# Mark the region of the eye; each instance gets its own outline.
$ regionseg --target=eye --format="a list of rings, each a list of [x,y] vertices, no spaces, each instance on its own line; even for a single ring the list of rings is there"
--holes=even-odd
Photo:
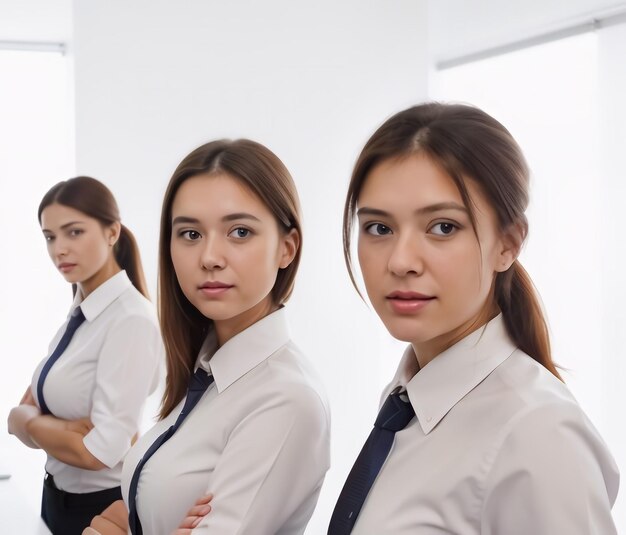
[[[84,231],[81,229],[72,229],[69,231],[69,235],[72,237],[77,237],[83,233]]]
[[[228,234],[228,236],[240,239],[243,239],[248,237],[251,235],[251,231],[249,229],[242,227],[238,227],[234,229]]]
[[[381,236],[386,235],[392,233],[391,228],[381,223],[369,223],[364,226],[365,231],[369,234],[377,236]]]
[[[49,243],[53,241],[54,240],[54,236],[50,235],[44,235],[44,237],[45,241]]]
[[[179,236],[186,240],[191,241],[196,241],[200,239],[201,235],[198,231],[194,230],[186,230],[179,232]]]
[[[452,234],[457,231],[459,227],[453,223],[449,222],[441,222],[437,223],[430,228],[429,231],[431,233],[438,236],[448,236]]]

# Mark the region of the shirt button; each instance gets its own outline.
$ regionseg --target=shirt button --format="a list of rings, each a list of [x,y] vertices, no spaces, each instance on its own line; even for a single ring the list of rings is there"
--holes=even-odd
[[[432,421],[432,417],[429,416],[426,418],[427,422],[431,422]]]

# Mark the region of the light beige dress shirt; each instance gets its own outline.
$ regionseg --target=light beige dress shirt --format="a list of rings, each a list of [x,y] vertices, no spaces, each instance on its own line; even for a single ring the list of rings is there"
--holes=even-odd
[[[142,470],[137,493],[137,509],[144,533],[152,535],[170,535],[197,499],[207,492],[213,493],[212,510],[192,533],[218,535],[294,535],[303,533],[315,507],[320,489],[329,465],[329,413],[325,395],[314,370],[289,337],[284,307],[265,317],[228,341],[217,350],[215,335],[208,335],[196,364],[214,375],[215,380],[173,436],[151,457]],[[124,499],[128,505],[128,491],[133,472],[141,457],[158,436],[174,423],[184,405],[182,401],[170,414],[148,431],[130,451],[124,463],[122,488]]]
[[[43,387],[46,403],[55,417],[72,420],[89,417],[95,427],[82,439],[88,451],[107,467],[101,470],[93,471],[68,465],[51,456],[47,457],[46,470],[53,475],[57,487],[68,492],[87,493],[120,486],[122,462],[131,445],[131,440],[138,430],[143,408],[147,397],[158,386],[159,370],[165,356],[156,313],[153,306],[132,284],[125,271],[121,271],[102,284],[84,299],[77,293],[69,315],[79,304],[86,319],[73,336],[69,345],[50,370]],[[39,376],[47,357],[38,366],[32,378],[31,390],[36,399]],[[49,347],[50,354],[55,349],[66,328],[67,321],[59,330]]]
[[[384,393],[383,399],[396,386],[405,386],[416,416],[405,429],[397,433],[392,449],[366,500],[355,525],[352,535],[613,535],[617,533],[610,513],[618,491],[619,475],[615,462],[601,438],[565,385],[539,364],[516,347],[507,334],[503,319],[500,315],[441,354],[415,374],[415,356],[411,347],[406,350],[395,377]]]

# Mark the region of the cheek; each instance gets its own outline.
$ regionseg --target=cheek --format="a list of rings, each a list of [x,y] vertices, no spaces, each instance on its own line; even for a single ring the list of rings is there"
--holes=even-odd
[[[380,246],[375,250],[371,245],[360,241],[358,245],[357,253],[359,265],[364,278],[368,278],[371,274],[380,270],[381,266],[386,265],[386,253]]]
[[[189,280],[190,262],[188,250],[187,252],[182,248],[173,244],[170,248],[170,252],[172,263],[176,276],[181,287],[184,287]]]

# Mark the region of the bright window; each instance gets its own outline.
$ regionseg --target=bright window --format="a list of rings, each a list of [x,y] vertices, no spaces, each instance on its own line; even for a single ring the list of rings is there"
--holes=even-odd
[[[30,381],[33,370],[46,353],[49,342],[64,318],[58,315],[58,302],[70,302],[69,286],[53,271],[37,220],[37,208],[42,195],[55,183],[73,175],[72,110],[67,58],[57,53],[0,51],[0,184],[2,244],[0,318],[2,333],[0,340],[3,370],[0,376],[0,412],[4,420],[10,408],[18,403]],[[39,512],[41,481],[43,477],[44,456],[41,451],[30,450],[5,433],[0,433],[0,472],[11,474],[35,514]]]

